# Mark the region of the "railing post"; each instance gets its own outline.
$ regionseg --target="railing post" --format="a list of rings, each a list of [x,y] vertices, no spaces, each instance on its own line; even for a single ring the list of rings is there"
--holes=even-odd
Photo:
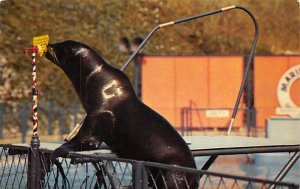
[[[189,117],[189,125],[187,129],[188,129],[187,134],[187,136],[191,136],[192,134],[193,125],[192,121],[193,123],[192,115],[193,111],[191,106],[189,109],[190,116]]]
[[[145,167],[143,161],[135,161],[137,162],[133,163],[133,188],[138,189],[142,189],[147,188],[148,183],[147,174],[145,170]]]
[[[21,127],[22,137],[22,141],[20,142],[25,143],[26,141],[26,139],[28,127],[28,123],[27,123],[29,116],[30,111],[29,111],[28,107],[28,103],[25,101],[21,109]]]
[[[253,137],[253,130],[257,131],[256,130],[256,109],[254,106],[251,111],[251,121],[252,133],[251,133]],[[255,134],[254,136],[256,136],[256,131]]]
[[[72,125],[76,126],[78,122],[77,113],[78,115],[79,109],[78,102],[75,100],[73,100],[72,103],[72,111],[73,109],[72,113],[74,117],[74,124]]]
[[[3,137],[4,122],[4,104],[0,99],[0,139],[4,138]]]
[[[40,143],[38,135],[33,135],[31,141],[31,147],[29,150],[28,172],[28,187],[26,188],[33,189],[40,189],[41,168],[41,164],[40,155],[38,150],[39,150]]]
[[[65,123],[64,116],[64,111],[62,107],[59,108],[61,109],[57,112],[59,113],[58,118],[59,126],[60,128],[61,140],[64,140],[65,126],[64,121]]]
[[[189,119],[190,115],[190,109],[188,108],[184,109],[186,110],[186,124],[185,133],[186,137],[188,134],[188,130],[190,123],[189,124],[190,118]]]
[[[49,135],[53,135],[54,130],[53,126],[54,114],[54,110],[53,108],[54,104],[52,100],[51,99],[48,103],[48,115],[47,113],[48,117],[48,133]]]
[[[184,113],[184,108],[181,108],[181,135],[184,136],[184,127],[185,129],[184,122],[184,115],[185,111]]]

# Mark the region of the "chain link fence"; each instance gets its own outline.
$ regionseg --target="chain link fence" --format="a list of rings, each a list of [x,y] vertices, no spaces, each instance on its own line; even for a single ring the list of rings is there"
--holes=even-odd
[[[252,189],[279,188],[285,188],[294,189],[300,187],[293,184],[281,182],[275,182],[262,179],[252,178],[241,176],[237,176],[187,168],[171,165],[149,162],[137,161],[117,158],[112,154],[108,154],[88,155],[80,153],[70,153],[69,158],[60,158],[59,161],[63,169],[61,170],[55,165],[52,164],[49,157],[51,150],[39,149],[41,167],[39,184],[41,188],[86,188],[117,189],[134,188],[138,189],[142,188],[149,189],[176,188],[180,189],[187,188],[229,188],[233,189],[244,188]],[[27,188],[27,176],[29,159],[28,153],[31,148],[27,147],[10,145],[0,145],[0,188]]]

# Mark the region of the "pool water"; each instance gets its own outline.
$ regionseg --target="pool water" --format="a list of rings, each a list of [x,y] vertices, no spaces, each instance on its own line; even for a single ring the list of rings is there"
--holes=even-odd
[[[268,154],[239,155],[233,156],[231,155],[218,157],[217,159],[209,169],[208,171],[210,171],[228,174],[251,177],[259,178],[263,179],[274,180],[277,175],[284,166],[292,156],[294,154],[284,153],[270,153]],[[300,160],[298,160],[291,169],[282,181],[294,183],[300,185]],[[208,157],[196,157],[195,160],[196,160],[197,168],[200,169],[208,159]]]

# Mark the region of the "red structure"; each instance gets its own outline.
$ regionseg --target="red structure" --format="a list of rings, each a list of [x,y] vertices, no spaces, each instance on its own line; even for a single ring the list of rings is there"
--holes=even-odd
[[[244,69],[244,56],[144,56],[142,60],[142,94],[141,98],[145,103],[163,115],[172,125],[178,129],[182,126],[182,111],[186,111],[184,107],[191,109],[192,111],[185,115],[184,120],[188,125],[194,129],[211,128],[219,127],[226,128],[228,124],[243,75]],[[256,127],[265,127],[267,118],[271,116],[277,116],[276,109],[279,105],[276,93],[278,83],[283,73],[292,66],[300,65],[300,56],[256,56],[254,62],[254,66],[251,80],[255,87],[251,87],[254,103],[254,112],[256,112]],[[237,116],[233,126],[238,127],[246,126],[246,98],[242,98]],[[293,83],[291,91],[292,99],[300,106],[300,79]]]

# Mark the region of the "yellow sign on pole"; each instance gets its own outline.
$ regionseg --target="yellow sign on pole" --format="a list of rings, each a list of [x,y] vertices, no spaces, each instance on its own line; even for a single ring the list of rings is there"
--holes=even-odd
[[[41,57],[43,54],[43,53],[47,51],[47,46],[49,42],[49,37],[48,35],[45,35],[41,36],[33,37],[33,46],[37,46],[38,50],[38,53]]]

